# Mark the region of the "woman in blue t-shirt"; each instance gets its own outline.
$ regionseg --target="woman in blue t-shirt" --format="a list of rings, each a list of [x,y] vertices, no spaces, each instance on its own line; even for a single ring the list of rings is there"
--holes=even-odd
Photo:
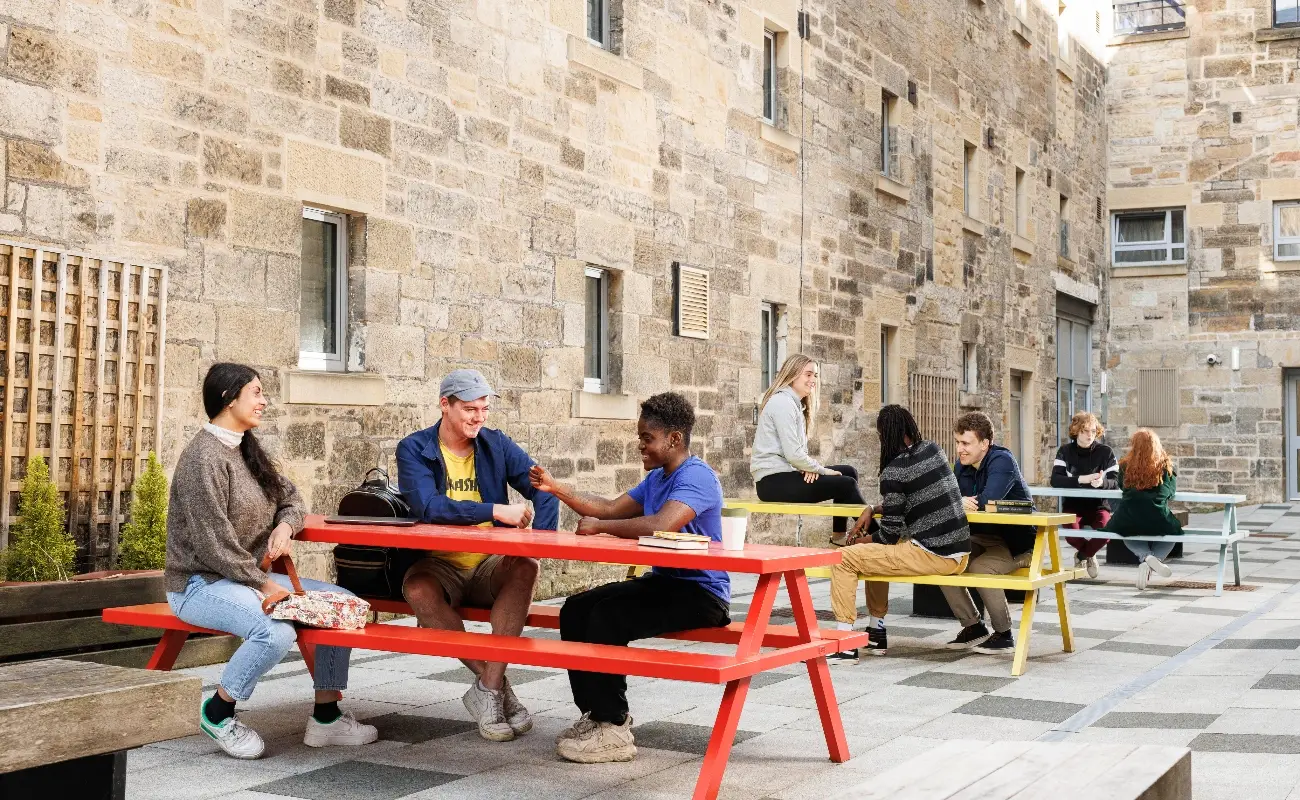
[[[721,541],[722,490],[716,474],[706,463],[689,453],[690,434],[696,417],[690,403],[678,393],[666,392],[643,401],[637,429],[643,464],[648,473],[642,482],[614,500],[575,491],[573,487],[556,481],[543,467],[533,466],[529,475],[534,488],[552,494],[582,516],[577,529],[579,535],[605,534],[632,539],[659,531],[687,531]],[[677,631],[729,625],[730,582],[726,571],[657,568],[635,580],[612,583],[569,597],[560,611],[560,633],[564,641],[620,645]],[[569,670],[573,698],[583,716],[557,739],[557,753],[567,760],[584,764],[632,760],[636,753],[624,675]]]

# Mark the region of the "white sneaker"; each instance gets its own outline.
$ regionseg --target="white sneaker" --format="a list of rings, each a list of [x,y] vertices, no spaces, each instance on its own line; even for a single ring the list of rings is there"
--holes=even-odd
[[[1147,586],[1152,570],[1145,562],[1139,564],[1137,568],[1136,587],[1139,591],[1145,590]]]
[[[309,715],[303,744],[312,747],[337,746],[358,746],[373,743],[378,739],[378,732],[376,727],[357,721],[351,712],[345,712],[331,723],[322,723]]]
[[[563,739],[570,739],[579,737],[588,729],[596,727],[598,723],[590,719],[590,715],[588,711],[582,715],[575,723],[562,731],[556,738],[557,746]]]
[[[527,734],[533,728],[533,720],[529,711],[523,705],[516,696],[508,678],[503,678],[503,710],[507,723],[516,735]]]
[[[1099,564],[1095,555],[1086,559],[1085,565],[1089,578],[1096,579],[1099,574]]]
[[[563,758],[574,763],[602,763],[631,761],[637,756],[632,729],[633,719],[629,714],[622,725],[601,722],[585,728],[576,737],[561,739],[557,745],[557,752]]]
[[[473,720],[477,722],[479,734],[485,739],[498,742],[511,741],[515,736],[515,732],[506,720],[504,710],[504,692],[480,688],[480,682],[476,679],[462,698],[463,704]]]
[[[241,722],[234,716],[215,724],[208,720],[205,713],[200,710],[200,729],[214,740],[223,752],[234,758],[245,760],[259,759],[264,754],[265,744],[258,733]]]
[[[1172,569],[1158,559],[1153,555],[1149,555],[1144,559],[1144,563],[1157,574],[1163,577],[1167,578],[1172,576]]]

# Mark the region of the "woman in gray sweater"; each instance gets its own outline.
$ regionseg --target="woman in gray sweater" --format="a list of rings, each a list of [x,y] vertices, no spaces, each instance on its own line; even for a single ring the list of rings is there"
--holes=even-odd
[[[263,609],[263,600],[284,599],[291,587],[287,576],[267,573],[260,567],[264,558],[290,554],[292,538],[303,529],[304,509],[300,495],[261,448],[252,430],[260,425],[267,404],[257,372],[242,364],[216,363],[209,369],[203,384],[204,408],[210,420],[181,453],[172,480],[164,578],[168,602],[176,616],[192,625],[231,633],[244,640],[225,668],[219,686],[200,711],[200,727],[226,754],[239,759],[258,759],[266,749],[260,736],[235,718],[235,702],[249,700],[259,678],[280,662],[297,638],[293,623],[271,619]],[[341,691],[346,687],[350,649],[321,646],[316,649],[314,674],[316,706],[308,720],[304,741],[309,746],[369,744],[378,738],[377,730],[338,710]],[[346,591],[324,583],[303,579],[304,589]]]
[[[819,375],[816,362],[801,353],[788,357],[762,399],[762,408],[752,449],[751,472],[759,499],[767,502],[816,503],[828,500],[838,504],[865,504],[857,483],[858,472],[849,465],[823,466],[808,454],[808,440]],[[842,547],[849,517],[834,517],[832,543]]]

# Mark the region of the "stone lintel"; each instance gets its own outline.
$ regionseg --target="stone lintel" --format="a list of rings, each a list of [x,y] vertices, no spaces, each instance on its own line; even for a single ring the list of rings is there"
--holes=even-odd
[[[766,122],[760,122],[760,136],[762,140],[795,153],[799,153],[801,149],[801,142],[799,137],[778,128]]]
[[[1112,264],[1112,278],[1130,278],[1176,276],[1187,276],[1188,268],[1186,263],[1174,264],[1133,267]]]
[[[289,370],[282,373],[284,403],[293,404],[368,406],[381,406],[385,404],[387,383],[384,376],[373,373],[341,373],[306,370]]]
[[[1108,42],[1108,46],[1116,46],[1181,39],[1186,39],[1190,37],[1190,29],[1186,26],[1177,30],[1159,31],[1112,36]]]
[[[1268,28],[1255,31],[1255,42],[1264,42],[1296,39],[1300,39],[1300,26]]]
[[[622,394],[608,394],[580,391],[574,391],[573,396],[572,416],[576,418],[594,419],[637,420],[639,412],[639,405],[635,396]]]
[[[980,236],[984,236],[986,232],[986,227],[985,223],[970,216],[963,216],[962,223],[962,229],[975,235]]]
[[[1190,204],[1193,196],[1193,187],[1188,184],[1175,184],[1177,185],[1131,187],[1110,189],[1107,193],[1107,207],[1112,211],[1120,211],[1132,209],[1159,208],[1186,206]]]
[[[589,42],[571,35],[567,39],[567,56],[570,63],[576,64],[637,89],[643,89],[643,71],[632,63]]]
[[[881,174],[877,175],[876,188],[879,192],[890,195],[904,202],[910,201],[910,187],[885,175]]]
[[[1072,63],[1057,56],[1055,63],[1057,72],[1073,83],[1075,80],[1075,69]]]
[[[1035,246],[1033,242],[1027,238],[1018,234],[1012,234],[1012,249],[1029,256],[1033,256],[1035,251]]]

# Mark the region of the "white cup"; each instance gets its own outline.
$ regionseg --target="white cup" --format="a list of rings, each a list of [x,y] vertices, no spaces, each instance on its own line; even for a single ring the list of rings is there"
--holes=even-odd
[[[732,551],[743,550],[747,528],[748,513],[734,514],[728,514],[729,509],[724,511],[721,520],[721,539],[722,549]]]

